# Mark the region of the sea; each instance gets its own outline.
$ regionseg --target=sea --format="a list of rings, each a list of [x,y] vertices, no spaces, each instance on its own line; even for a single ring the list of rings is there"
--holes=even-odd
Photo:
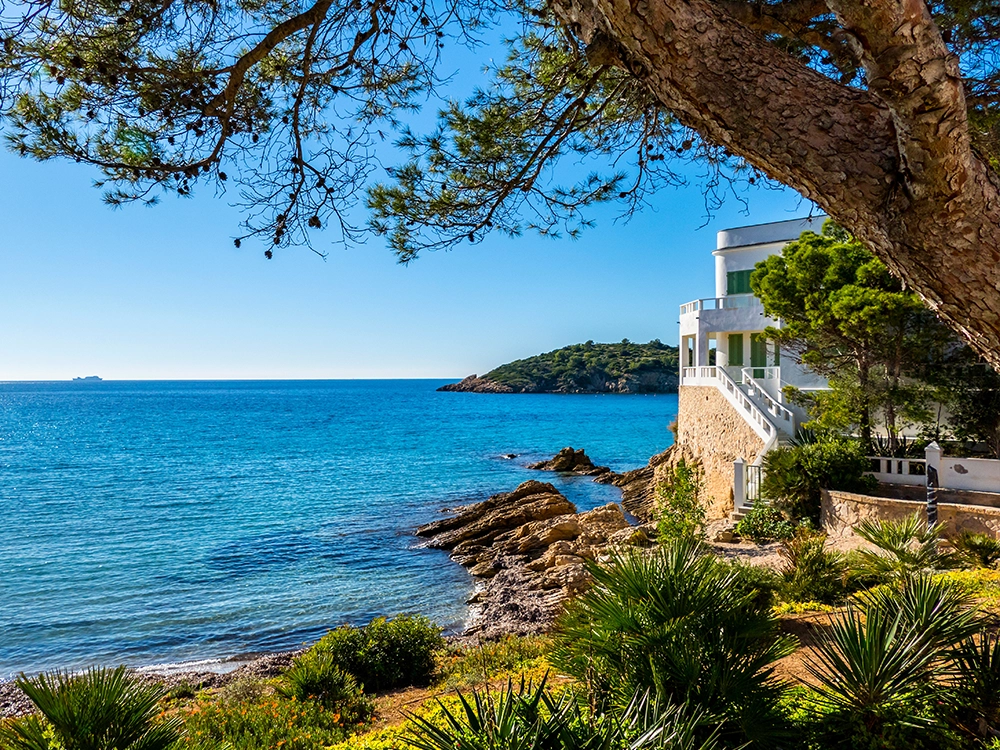
[[[526,467],[568,445],[585,449],[595,462],[621,471],[638,467],[673,442],[668,426],[677,414],[677,395],[501,395],[437,392],[437,380],[86,382],[0,383],[0,681],[24,673],[102,665],[163,666],[220,664],[240,655],[294,648],[319,638],[328,628],[403,613],[423,613],[453,633],[462,630],[474,581],[443,552],[422,548],[412,532],[447,509],[512,489],[528,479],[552,481],[581,511],[619,500],[619,490],[584,478],[537,472]]]

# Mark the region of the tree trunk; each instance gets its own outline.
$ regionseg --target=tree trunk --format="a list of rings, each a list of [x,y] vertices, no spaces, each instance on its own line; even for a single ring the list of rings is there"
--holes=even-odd
[[[865,243],[930,306],[993,364],[1000,369],[1000,179],[970,148],[964,96],[956,59],[947,49],[922,0],[825,0],[851,34],[872,85],[865,91],[837,83],[788,55],[732,17],[714,0],[554,0],[561,22],[586,43],[595,45],[647,85],[655,98],[706,140],[725,147],[776,180],[797,189]]]

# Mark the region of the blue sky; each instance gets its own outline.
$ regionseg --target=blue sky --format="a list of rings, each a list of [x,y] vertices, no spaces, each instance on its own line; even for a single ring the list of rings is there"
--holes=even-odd
[[[598,224],[577,241],[494,237],[477,246],[430,254],[402,267],[378,239],[351,251],[333,247],[325,260],[306,250],[282,252],[267,262],[255,242],[233,248],[239,213],[207,189],[191,200],[167,198],[157,207],[106,208],[91,183],[96,174],[75,164],[30,162],[3,151],[0,156],[0,380],[42,380],[96,374],[108,379],[341,378],[456,377],[485,372],[503,362],[583,341],[660,340],[676,345],[678,304],[712,294],[715,232],[725,227],[787,219],[807,214],[810,206],[792,191],[755,190],[748,194],[749,215],[737,201],[729,201],[708,223],[699,185],[662,190],[655,206],[625,223],[613,222],[618,209],[603,206],[592,213]]]

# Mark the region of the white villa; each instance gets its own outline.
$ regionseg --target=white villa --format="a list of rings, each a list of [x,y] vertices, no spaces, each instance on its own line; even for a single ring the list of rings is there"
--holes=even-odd
[[[678,440],[687,444],[703,463],[711,503],[721,513],[727,509],[739,512],[744,503],[748,479],[752,496],[759,466],[765,453],[782,439],[791,438],[806,414],[783,401],[782,386],[792,385],[802,389],[824,388],[825,381],[793,361],[767,340],[763,332],[767,326],[780,327],[780,321],[765,316],[762,304],[750,290],[750,275],[756,264],[809,230],[819,233],[826,218],[822,216],[724,230],[718,233],[715,252],[715,296],[696,300],[680,306],[680,406],[678,420]]]

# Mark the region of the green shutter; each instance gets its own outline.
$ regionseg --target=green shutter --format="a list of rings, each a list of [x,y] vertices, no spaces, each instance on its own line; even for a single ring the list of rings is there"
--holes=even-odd
[[[727,272],[727,294],[744,294],[751,293],[750,279],[753,269],[739,271]]]
[[[728,366],[735,367],[743,367],[743,333],[737,333],[728,335]]]
[[[751,367],[755,368],[752,375],[755,378],[764,378],[764,373],[763,369],[755,369],[767,367],[767,341],[766,336],[762,333],[756,333],[751,335]]]

